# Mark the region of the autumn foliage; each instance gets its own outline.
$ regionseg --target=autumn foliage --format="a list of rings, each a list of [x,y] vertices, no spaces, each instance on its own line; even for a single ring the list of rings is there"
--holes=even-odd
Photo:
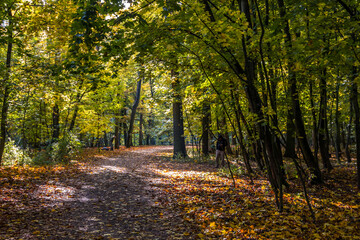
[[[173,232],[173,238],[160,234],[161,239],[356,239],[360,237],[359,233],[360,203],[352,166],[338,166],[330,174],[324,173],[325,184],[316,186],[308,186],[309,197],[315,214],[314,222],[297,178],[289,179],[290,185],[284,194],[284,210],[280,213],[274,204],[274,196],[267,180],[259,176],[251,180],[245,176],[236,176],[236,188],[232,188],[232,180],[225,176],[221,176],[210,163],[195,163],[194,159],[186,162],[173,159],[168,147],[139,147],[134,149],[123,149],[112,152],[101,152],[97,149],[85,150],[82,157],[72,164],[42,167],[2,167],[0,174],[0,239],[17,239],[25,236],[29,239],[51,238],[51,234],[58,236],[71,236],[72,231],[70,225],[68,232],[61,232],[50,225],[60,219],[67,219],[71,210],[79,200],[79,191],[86,178],[104,180],[105,173],[101,172],[98,168],[107,168],[111,170],[111,175],[103,184],[111,184],[115,178],[126,178],[131,176],[144,181],[137,183],[137,188],[142,188],[142,184],[151,186],[152,198],[152,215],[137,216],[139,223],[153,221],[155,214],[159,219],[157,223],[168,221],[167,229]],[[116,234],[105,228],[97,233],[82,233],[94,239],[119,239]],[[105,220],[120,206],[119,199],[108,199],[105,203],[112,207],[102,213]],[[139,230],[125,236],[135,239],[146,239],[145,235],[140,235]],[[85,209],[92,216],[96,216],[98,210]],[[172,216],[180,216],[184,222],[176,222]],[[111,197],[112,191],[109,187],[103,191]],[[118,219],[111,223],[115,226],[123,220]],[[125,164],[119,163],[125,159],[130,160]],[[175,229],[181,225],[181,233]],[[125,194],[137,195],[134,191]]]

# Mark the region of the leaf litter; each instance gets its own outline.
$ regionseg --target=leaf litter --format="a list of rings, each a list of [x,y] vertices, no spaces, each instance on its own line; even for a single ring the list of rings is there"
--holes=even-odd
[[[232,188],[232,180],[219,175],[214,167],[209,164],[184,163],[171,160],[171,147],[139,147],[99,153],[96,149],[87,149],[77,161],[70,165],[45,167],[2,167],[0,174],[0,239],[360,239],[360,196],[355,187],[354,166],[346,166],[338,167],[329,174],[325,174],[326,183],[321,186],[308,187],[310,198],[317,221],[313,222],[301,190],[296,182],[290,182],[290,187],[284,194],[284,211],[280,212],[276,209],[269,182],[259,177],[252,182],[244,176],[236,178],[236,188]]]

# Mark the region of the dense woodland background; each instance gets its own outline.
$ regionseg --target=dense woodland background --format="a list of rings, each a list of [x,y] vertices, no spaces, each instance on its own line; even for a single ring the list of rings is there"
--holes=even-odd
[[[191,155],[208,156],[219,133],[224,134],[232,145],[226,151],[234,159],[233,163],[244,167],[248,176],[253,176],[254,171],[263,173],[271,183],[278,208],[282,209],[283,187],[288,185],[285,167],[292,165],[304,183],[308,180],[313,184],[323,184],[323,170],[330,171],[337,165],[356,163],[358,179],[357,184],[360,189],[360,113],[359,109],[360,31],[360,5],[358,0],[322,0],[310,1],[280,0],[195,0],[187,1],[145,0],[126,2],[114,0],[2,0],[0,4],[0,56],[1,88],[0,163],[5,165],[62,162],[67,163],[80,147],[127,146],[165,144],[174,144],[174,157]],[[191,146],[193,150],[187,152],[186,145]]]

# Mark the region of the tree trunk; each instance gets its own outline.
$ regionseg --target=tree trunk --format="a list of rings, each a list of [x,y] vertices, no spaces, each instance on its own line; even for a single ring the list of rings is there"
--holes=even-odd
[[[142,126],[143,128],[143,115],[144,114],[140,113],[139,128],[139,146],[142,146],[143,144],[143,131]]]
[[[314,158],[317,163],[318,163],[318,148],[319,150],[318,143],[318,133],[317,120],[315,108],[314,101],[313,90],[313,86],[311,81],[310,84],[310,101],[311,105],[312,121],[312,140],[314,151]]]
[[[351,144],[351,127],[353,115],[352,99],[351,98],[352,96],[350,98],[350,108],[349,117],[350,115],[349,122],[347,128],[347,136],[345,148],[345,152],[348,164],[349,163],[351,163],[351,155],[349,147]],[[350,93],[352,94],[352,92]]]
[[[136,111],[140,101],[141,85],[141,81],[142,81],[141,77],[140,77],[137,84],[137,88],[135,100],[133,105],[131,114],[130,118],[130,122],[127,136],[126,147],[129,148],[132,142],[132,133],[135,119]]]
[[[292,109],[290,109],[288,110],[287,119],[287,123],[286,142],[286,147],[284,155],[284,157],[294,158],[296,157],[295,146],[295,132],[294,119]]]
[[[124,144],[126,147],[127,143],[127,139],[128,139],[127,135],[128,135],[126,119],[127,111],[125,107],[124,110],[123,108],[121,112],[122,118],[122,127],[124,140]]]
[[[13,45],[12,22],[11,20],[12,16],[11,9],[8,9],[9,22],[8,33],[9,31],[8,39],[7,54],[5,68],[6,66],[6,71],[3,83],[4,88],[2,106],[1,114],[0,133],[0,167],[2,163],[2,160],[5,148],[6,136],[7,120],[9,104],[9,100],[8,100],[10,93],[10,84],[9,84],[11,69],[12,51]]]
[[[253,173],[250,162],[250,157],[243,140],[244,138],[241,125],[240,118],[240,113],[241,111],[239,103],[237,99],[235,99],[234,91],[231,88],[231,94],[233,105],[235,112],[237,127],[238,127],[239,137],[238,137],[240,148],[241,154],[244,160],[247,171],[249,174],[250,176],[252,172]]]
[[[341,132],[339,120],[340,116],[339,105],[339,90],[340,84],[341,83],[337,82],[336,89],[336,101],[335,120],[335,125],[336,129],[335,136],[335,145],[336,157],[339,164],[341,163],[341,149],[340,145],[341,141],[341,136],[340,132]]]
[[[116,110],[115,117],[115,131],[114,136],[115,134],[114,138],[115,136],[114,145],[115,149],[119,149],[120,145],[120,140],[119,142],[120,138],[120,111],[118,110]]]
[[[222,124],[221,122],[222,126],[222,130],[223,136],[226,140],[228,144],[227,144],[226,148],[226,152],[231,155],[233,154],[232,151],[231,146],[229,140],[228,125],[226,119],[226,115],[227,114],[223,113]]]
[[[173,124],[174,150],[173,157],[175,158],[179,156],[182,157],[187,157],[185,142],[184,133],[183,119],[182,106],[182,98],[180,92],[180,85],[178,77],[178,73],[172,70],[171,75],[173,79],[172,83],[172,87],[174,91],[173,100]]]
[[[106,131],[104,131],[104,145],[105,147],[109,147],[110,145],[108,139],[108,135]]]
[[[320,105],[319,126],[319,144],[320,152],[323,163],[324,168],[326,168],[330,172],[333,168],[330,162],[329,155],[329,138],[327,132],[327,99],[326,78],[326,70],[325,67],[320,78]]]
[[[290,91],[295,122],[295,126],[298,142],[302,151],[304,159],[311,172],[313,176],[311,181],[315,184],[322,183],[322,178],[320,169],[311,151],[310,147],[308,143],[301,111],[298,90],[297,91],[296,75],[295,71],[294,63],[289,55],[288,67],[289,71],[289,79]],[[280,16],[283,20],[285,25],[284,30],[286,37],[285,41],[287,45],[287,51],[289,52],[292,48],[290,29],[288,20],[286,18],[286,9],[283,0],[278,0],[278,4],[280,9]]]
[[[360,189],[360,111],[358,101],[358,87],[357,85],[354,78],[352,84],[351,90],[352,94],[351,95],[351,100],[354,111],[355,117],[354,121],[355,129],[356,149],[357,169],[357,183],[359,191]],[[353,74],[354,72],[354,74],[353,78],[357,75],[354,75],[357,74],[356,67],[352,67],[354,68]]]
[[[52,139],[53,141],[57,141],[59,140],[60,132],[60,112],[59,107],[57,103],[56,102],[53,108],[52,119]]]
[[[209,156],[209,131],[210,125],[211,115],[210,108],[211,110],[210,104],[206,101],[204,101],[203,103],[203,107],[202,126],[202,154],[205,156]]]
[[[77,104],[76,103],[74,110],[74,111],[70,124],[68,131],[71,132],[73,129],[75,125],[75,123],[77,116],[79,108]]]

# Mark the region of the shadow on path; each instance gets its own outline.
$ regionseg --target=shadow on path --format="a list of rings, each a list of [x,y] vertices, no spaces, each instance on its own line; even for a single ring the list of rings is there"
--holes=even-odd
[[[160,203],[156,202],[160,193],[159,189],[167,187],[158,180],[165,177],[158,174],[153,169],[163,164],[161,159],[157,158],[157,153],[169,150],[169,147],[144,147],[122,152],[116,157],[107,158],[102,157],[89,169],[67,179],[61,179],[57,182],[51,181],[52,185],[60,186],[64,189],[69,189],[72,193],[71,197],[45,200],[41,208],[30,208],[17,213],[18,223],[13,216],[0,224],[0,239],[137,239],[193,239],[189,235],[193,230],[183,220],[179,213],[169,211],[163,208]],[[34,197],[33,201],[40,201]]]

